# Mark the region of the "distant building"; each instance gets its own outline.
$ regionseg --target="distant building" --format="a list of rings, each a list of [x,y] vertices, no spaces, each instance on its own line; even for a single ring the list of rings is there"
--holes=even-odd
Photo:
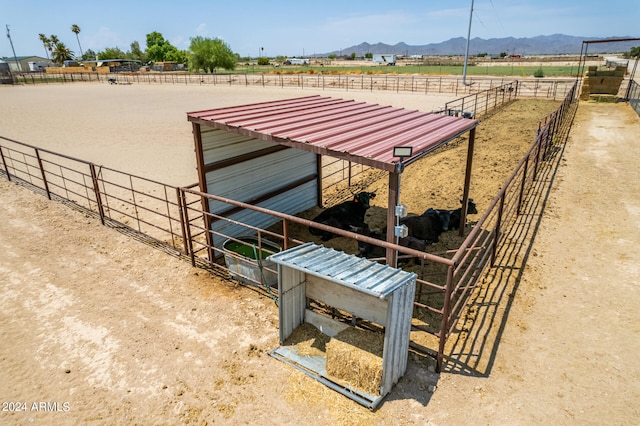
[[[308,65],[310,64],[310,60],[305,58],[287,58],[284,62],[285,65]]]
[[[396,63],[396,55],[394,54],[374,54],[372,59],[373,63],[380,65],[395,65]]]
[[[17,57],[6,57],[0,58],[4,61],[8,63],[10,68],[12,72],[18,73],[29,72],[31,71],[29,63],[32,62],[47,63],[54,64],[50,59],[37,56],[19,56]]]
[[[29,67],[29,71],[34,72],[41,72],[45,71],[45,69],[49,67],[54,66],[53,62],[49,61],[32,61],[28,62]]]
[[[10,70],[9,65],[6,61],[2,60],[0,60],[0,84],[12,84],[14,83],[12,74]]]

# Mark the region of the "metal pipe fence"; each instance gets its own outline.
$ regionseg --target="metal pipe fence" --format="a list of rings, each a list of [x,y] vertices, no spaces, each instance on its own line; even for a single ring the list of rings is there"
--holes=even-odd
[[[458,250],[442,254],[421,252],[366,236],[322,225],[312,221],[198,191],[194,186],[176,187],[115,170],[6,138],[0,137],[1,174],[6,178],[42,191],[51,199],[64,202],[73,207],[93,213],[105,224],[147,238],[179,255],[187,256],[194,266],[206,267],[229,276],[231,272],[224,261],[225,256],[238,256],[211,242],[215,240],[238,240],[210,227],[214,221],[225,221],[245,228],[248,234],[255,234],[261,250],[264,242],[274,242],[284,249],[303,243],[300,230],[313,227],[356,240],[399,251],[399,257],[416,259],[427,272],[421,269],[415,303],[412,345],[436,357],[438,371],[442,366],[446,341],[454,331],[483,273],[492,266],[519,231],[519,227],[530,219],[527,213],[531,199],[540,195],[543,175],[548,172],[558,160],[559,148],[566,139],[577,106],[574,86],[557,110],[541,120],[535,141]],[[267,230],[253,227],[222,216],[209,213],[203,208],[210,200],[225,203],[231,207],[251,210],[275,218],[278,222]],[[255,288],[276,298],[275,291],[259,279],[233,270],[233,276],[255,284]],[[254,260],[242,259],[251,263],[262,273],[276,273],[258,257]],[[496,93],[503,93],[498,86],[487,90],[494,93],[459,101],[460,105],[472,99],[494,99]]]
[[[514,81],[469,95],[464,96],[464,97],[445,103],[442,113],[453,116],[464,116],[468,118],[478,117],[496,109],[514,100],[518,97],[518,81]]]
[[[103,225],[107,223],[115,227],[126,227],[159,241],[177,250],[183,250],[185,237],[182,228],[178,188],[155,181],[104,167],[93,163],[54,152],[0,136],[0,150],[3,174],[8,180],[20,182],[36,189],[42,190],[49,199],[62,201],[75,208],[96,214]]]
[[[635,81],[630,81],[628,89],[628,100],[631,106],[636,112],[640,117],[640,84]]]
[[[165,72],[135,73],[111,73],[107,74],[89,73],[57,73],[33,72],[16,75],[16,82],[20,84],[87,83],[181,85],[265,87],[295,88],[321,90],[338,90],[377,91],[401,93],[432,94],[451,94],[455,96],[462,96],[485,91],[513,82],[514,78],[489,77],[481,76],[467,77],[467,84],[463,84],[461,76],[444,76],[356,73],[352,74],[324,73],[281,73],[223,74],[196,74]],[[540,97],[558,99],[564,98],[576,80],[571,78],[518,78],[520,95],[528,97]]]

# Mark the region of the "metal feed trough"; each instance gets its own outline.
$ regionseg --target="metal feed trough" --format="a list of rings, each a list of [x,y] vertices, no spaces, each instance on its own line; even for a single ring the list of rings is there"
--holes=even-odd
[[[278,265],[280,346],[269,353],[274,357],[298,369],[329,387],[373,410],[406,372],[410,332],[416,281],[416,274],[400,270],[312,243],[307,243],[273,255],[267,259]],[[305,323],[313,325],[330,338],[352,326],[307,309],[308,298],[383,327],[384,333],[381,386],[377,394],[366,393],[352,386],[341,384],[327,375],[327,358],[322,356],[300,356],[295,346],[284,346],[285,341],[297,327]]]

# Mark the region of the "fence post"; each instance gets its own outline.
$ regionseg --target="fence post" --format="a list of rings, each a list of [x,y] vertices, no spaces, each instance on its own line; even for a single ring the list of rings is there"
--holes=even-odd
[[[518,203],[517,210],[517,214],[521,214],[521,208],[523,200],[526,183],[527,178],[528,166],[530,155],[527,155],[525,163],[523,169],[523,176],[520,190]]]
[[[492,246],[491,261],[491,265],[493,268],[495,261],[501,230],[501,223],[503,211],[504,203],[505,193],[503,193],[500,200],[499,208],[495,230],[495,234],[494,239]]]
[[[195,256],[193,248],[193,244],[190,227],[190,222],[188,210],[189,210],[186,202],[185,191],[181,188],[181,194],[182,202],[184,206],[184,218],[186,237],[186,241],[188,245],[187,253],[189,254],[191,261],[192,266],[195,266]],[[209,235],[207,234],[207,242],[209,239]],[[206,219],[204,222],[206,223]],[[204,232],[208,232],[207,230]]]
[[[39,151],[36,147],[35,152],[36,156],[41,173],[42,178],[45,191],[49,200],[51,200],[51,196],[47,181],[45,172],[42,161],[40,155]]]
[[[474,109],[473,107],[474,119],[477,115],[477,111],[478,97],[478,93],[475,94],[474,103]]]
[[[442,317],[439,336],[439,344],[437,356],[436,369],[437,373],[441,372],[445,345],[448,335],[449,319],[451,307],[451,295],[453,291],[453,282],[455,265],[448,266],[447,275],[447,279],[445,287],[444,302],[442,313]]]
[[[100,216],[101,224],[105,225],[104,216],[104,210],[102,202],[97,175],[95,170],[95,166],[93,163],[89,163],[90,171],[92,179],[96,201],[98,207],[98,211]]]
[[[489,100],[491,95],[494,91],[493,89],[489,89],[487,92],[485,99],[485,104],[484,113],[485,113],[489,110],[488,103],[489,105]]]
[[[184,210],[185,210],[184,206],[185,200],[182,195],[183,195],[180,188],[176,186],[176,195],[177,199],[179,216],[180,218],[181,230],[183,241],[183,246],[185,254],[189,254],[187,241],[185,228],[186,224],[185,225]]]
[[[2,146],[0,144],[0,156],[2,160],[3,165],[8,181],[11,181],[11,176],[9,172],[4,154],[2,150]]]
[[[289,245],[288,227],[288,223],[286,219],[283,219],[282,223],[283,229],[283,249],[286,250],[291,247]]]
[[[540,133],[541,135],[540,129],[537,130],[535,143],[537,144],[536,149],[534,165],[533,178],[535,181],[537,178],[537,174],[538,168],[539,158],[541,147],[541,140]]]

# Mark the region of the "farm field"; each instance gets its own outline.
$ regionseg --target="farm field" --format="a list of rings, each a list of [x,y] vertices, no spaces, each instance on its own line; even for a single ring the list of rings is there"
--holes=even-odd
[[[0,308],[0,335],[6,343],[0,350],[0,401],[25,403],[26,411],[0,411],[0,423],[97,424],[278,424],[365,425],[410,424],[633,424],[640,415],[635,401],[640,397],[640,370],[635,358],[640,348],[640,331],[635,324],[640,292],[636,282],[639,237],[640,181],[634,162],[640,152],[634,136],[640,131],[640,120],[626,104],[580,104],[577,119],[527,263],[496,271],[492,286],[475,300],[476,309],[492,308],[470,326],[466,335],[454,340],[444,373],[434,374],[432,360],[410,355],[408,373],[374,413],[267,355],[278,343],[277,308],[272,300],[242,286],[194,268],[190,264],[99,224],[96,220],[0,178]],[[196,181],[192,135],[185,111],[311,94],[290,89],[110,86],[89,85],[1,88],[4,101],[0,122],[0,135],[173,184],[185,185]],[[553,101],[520,101],[480,124],[471,192],[481,212],[516,163],[533,139],[536,121],[553,108]],[[464,180],[458,165],[465,160],[466,144],[457,143],[418,167],[408,167],[403,178],[402,199],[413,213],[428,207],[456,208]],[[429,111],[447,99],[411,94],[343,92],[330,95]],[[33,402],[56,402],[57,411],[32,411]],[[376,226],[378,209],[373,209],[368,220]],[[382,201],[384,188],[372,182]],[[611,221],[612,209],[620,220]]]

